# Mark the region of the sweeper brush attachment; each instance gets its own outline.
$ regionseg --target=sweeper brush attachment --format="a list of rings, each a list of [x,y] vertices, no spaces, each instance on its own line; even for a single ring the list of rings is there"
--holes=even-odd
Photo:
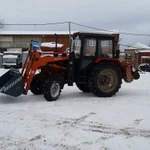
[[[0,92],[8,95],[16,97],[22,94],[24,94],[24,87],[23,85],[21,73],[17,70],[16,69],[12,69],[8,71],[5,74],[0,77]]]

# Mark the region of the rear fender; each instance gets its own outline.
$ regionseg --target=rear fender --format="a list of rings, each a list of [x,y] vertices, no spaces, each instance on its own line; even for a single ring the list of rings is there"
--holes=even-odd
[[[97,58],[94,62],[98,64],[101,63],[111,63],[117,66],[122,70],[123,68],[122,64],[118,58]]]

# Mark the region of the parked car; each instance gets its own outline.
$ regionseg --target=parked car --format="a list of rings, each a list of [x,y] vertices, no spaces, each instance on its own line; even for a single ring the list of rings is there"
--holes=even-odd
[[[22,52],[18,51],[7,51],[5,52],[4,53],[4,54],[2,58],[2,66],[5,68],[12,68],[10,67],[17,68],[21,68],[22,66]]]

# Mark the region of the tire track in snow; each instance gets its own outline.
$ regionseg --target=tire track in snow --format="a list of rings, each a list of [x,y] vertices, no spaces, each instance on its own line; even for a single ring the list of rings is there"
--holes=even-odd
[[[83,116],[82,116],[79,118],[71,119],[73,118],[65,118],[61,120],[57,120],[57,123],[55,123],[59,126],[68,126],[81,129],[85,131],[88,131],[100,133],[114,135],[123,135],[129,137],[137,136],[141,137],[150,138],[150,130],[138,129],[133,128],[133,127],[118,128],[111,126],[113,125],[107,125],[96,122],[88,121],[84,120],[91,115],[95,114],[94,113],[90,113],[90,114]]]

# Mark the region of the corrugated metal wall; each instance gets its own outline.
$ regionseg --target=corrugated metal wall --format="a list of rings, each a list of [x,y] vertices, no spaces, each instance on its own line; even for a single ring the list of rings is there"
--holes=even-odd
[[[30,48],[30,44],[31,40],[37,41],[41,43],[42,42],[56,42],[56,36],[54,35],[44,35],[46,36],[42,35],[16,35],[10,36],[12,35],[8,36],[0,35],[0,49],[15,48],[29,49]],[[69,41],[69,36],[67,35],[57,35],[57,42],[63,44],[64,44],[65,49],[66,48],[68,48],[70,44]]]
[[[41,43],[44,42],[56,42],[56,35],[54,34],[52,35],[0,35],[0,53],[4,52],[3,51],[8,49],[9,48],[14,48],[14,50],[18,48],[22,48],[22,50],[26,50],[30,49],[30,46],[31,40],[37,41]],[[57,35],[57,42],[63,44],[66,49],[68,48],[70,44],[69,41],[69,35]],[[24,63],[27,53],[23,53],[23,63]],[[0,58],[0,66],[1,68],[2,59],[1,55]]]
[[[26,35],[16,35],[12,36],[0,36],[0,48],[28,48],[26,49],[30,48],[30,44],[31,40],[32,40],[36,41],[41,42],[43,41],[43,37],[41,36],[34,36],[34,35],[32,36],[28,35],[30,36]]]

